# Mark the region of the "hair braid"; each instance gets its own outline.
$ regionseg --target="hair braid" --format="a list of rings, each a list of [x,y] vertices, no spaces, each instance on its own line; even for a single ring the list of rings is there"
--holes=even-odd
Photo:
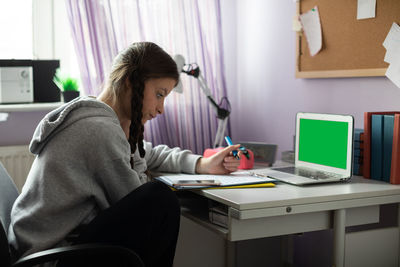
[[[131,120],[129,131],[128,141],[130,146],[131,156],[131,166],[134,167],[133,154],[139,149],[140,158],[145,156],[144,143],[144,126],[142,122],[142,113],[144,97],[145,82],[151,79],[164,78],[171,78],[178,82],[179,78],[179,74],[175,61],[164,50],[155,44],[150,42],[132,43],[129,47],[119,53],[114,60],[111,72],[107,84],[105,94],[109,102],[118,103],[124,103],[125,91],[130,89],[132,93],[130,110]]]
[[[142,123],[142,109],[143,105],[144,83],[140,79],[139,71],[136,69],[130,77],[130,82],[132,87],[131,110],[131,122],[129,132],[129,138],[128,140],[130,145],[131,153],[131,163],[132,169],[134,165],[133,160],[133,156],[138,146],[140,156],[144,158],[145,154],[143,139],[144,127]]]

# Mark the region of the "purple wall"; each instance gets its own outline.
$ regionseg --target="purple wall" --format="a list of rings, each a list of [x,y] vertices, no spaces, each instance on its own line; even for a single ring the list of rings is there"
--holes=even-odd
[[[250,1],[240,1],[222,0],[225,55],[228,85],[231,92],[229,96],[232,106],[231,122],[233,139],[239,141],[257,141],[278,144],[278,159],[282,150],[292,150],[295,124],[295,115],[297,111],[351,114],[355,119],[355,127],[363,129],[363,112],[375,110],[400,110],[400,90],[385,77],[358,78],[316,79],[295,79],[295,34],[292,30],[292,19],[296,9],[295,4],[291,1],[256,0]],[[232,72],[233,66],[237,66]],[[231,32],[236,29],[235,33]]]
[[[231,92],[229,96],[232,106],[231,123],[233,141],[255,141],[279,144],[278,158],[281,151],[292,149],[294,129],[294,118],[297,111],[345,113],[354,115],[356,127],[363,128],[363,112],[374,110],[400,110],[400,90],[385,77],[367,78],[309,79],[295,79],[294,75],[295,63],[295,34],[292,30],[292,18],[295,13],[295,4],[291,1],[259,0],[246,1],[230,0],[222,0],[222,11],[224,38],[224,48],[228,88]],[[37,112],[23,113],[11,113],[7,122],[0,122],[0,145],[28,144],[38,121],[44,116],[45,112]]]
[[[7,121],[0,122],[0,146],[23,145],[29,144],[35,129],[40,120],[41,120],[48,111],[38,112],[10,112]]]

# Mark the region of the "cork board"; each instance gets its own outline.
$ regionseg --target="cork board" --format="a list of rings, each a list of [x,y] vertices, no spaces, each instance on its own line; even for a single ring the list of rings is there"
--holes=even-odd
[[[297,53],[296,78],[318,78],[343,77],[384,76],[388,65],[383,59],[387,50],[382,45],[390,29],[393,22],[400,23],[400,0],[376,0],[376,17],[371,19],[357,20],[357,0],[300,0],[297,4],[297,14],[303,14],[317,5],[320,17],[322,34],[322,48],[320,52],[313,57],[310,54],[306,39],[302,32],[297,33],[296,55]]]

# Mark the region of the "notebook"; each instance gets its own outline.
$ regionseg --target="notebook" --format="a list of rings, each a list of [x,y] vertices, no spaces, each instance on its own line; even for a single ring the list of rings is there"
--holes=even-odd
[[[295,166],[258,169],[253,170],[256,175],[273,178],[277,180],[292,184],[299,185],[342,181],[346,181],[350,179],[352,174],[352,161],[353,143],[354,121],[353,117],[349,115],[306,113],[296,113],[296,120],[295,157]]]
[[[271,187],[275,185],[271,182],[275,182],[275,180],[271,178],[251,175],[246,171],[238,171],[228,175],[221,175],[199,174],[195,175],[191,174],[186,174],[166,173],[154,178],[168,185],[169,186],[178,190],[190,189],[223,188],[240,188],[263,187]]]

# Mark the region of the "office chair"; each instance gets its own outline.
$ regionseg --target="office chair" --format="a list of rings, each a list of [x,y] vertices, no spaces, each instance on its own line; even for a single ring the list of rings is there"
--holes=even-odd
[[[134,252],[124,247],[107,244],[98,244],[98,243],[74,245],[56,248],[38,252],[31,254],[19,259],[13,263],[7,237],[7,230],[10,223],[11,207],[18,196],[18,192],[14,183],[4,167],[0,161],[0,245],[0,266],[5,267],[19,267],[32,266],[64,259],[68,261],[72,266],[79,265],[79,262],[74,263],[74,259],[78,259],[83,256],[87,259],[97,259],[98,257],[116,259],[120,262],[123,260],[125,266],[140,267],[144,267],[144,264],[138,255]]]

